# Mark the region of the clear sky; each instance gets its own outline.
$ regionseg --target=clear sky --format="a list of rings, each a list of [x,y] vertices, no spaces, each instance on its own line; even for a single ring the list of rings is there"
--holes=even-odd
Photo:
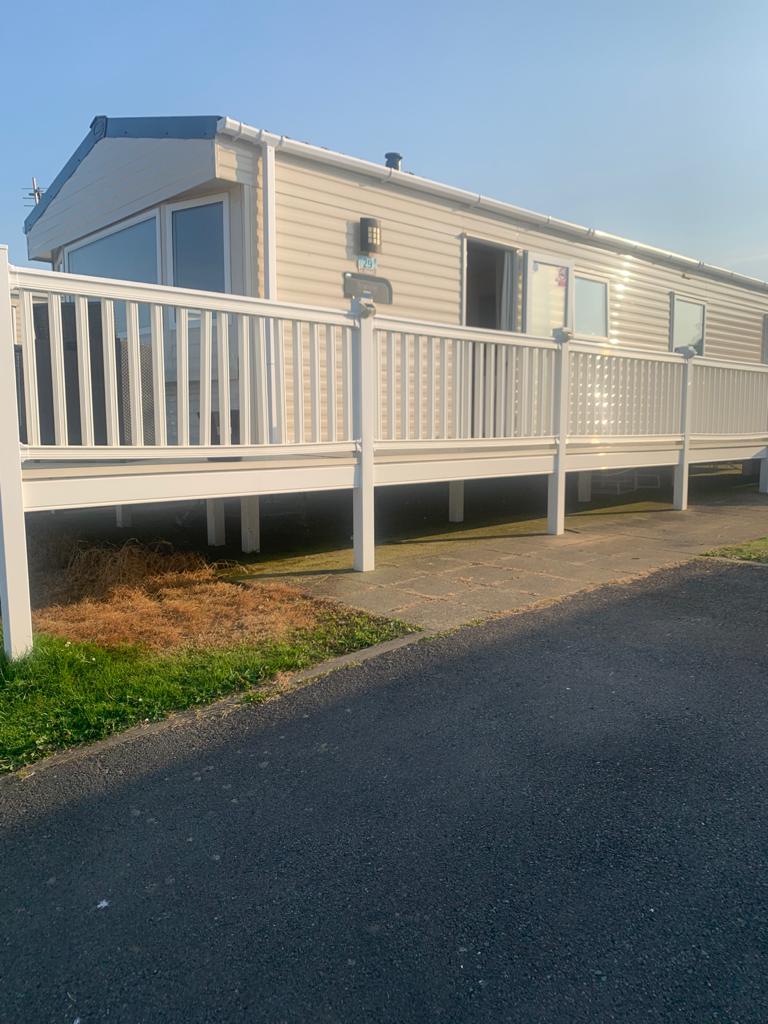
[[[24,195],[33,174],[46,186],[85,135],[93,115],[225,114],[296,138],[378,161],[391,148],[405,153],[404,169],[560,217],[607,230],[768,279],[768,86],[768,0],[637,0],[633,2],[444,0],[440,3],[395,0],[365,4],[348,0],[309,2],[134,0],[117,3],[39,0],[33,5],[11,4],[3,12],[0,169],[0,241],[10,244],[12,261],[25,262]]]

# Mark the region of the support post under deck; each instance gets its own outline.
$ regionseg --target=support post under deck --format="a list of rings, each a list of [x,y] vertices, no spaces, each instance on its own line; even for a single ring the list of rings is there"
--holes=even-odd
[[[207,528],[207,541],[209,546],[217,547],[224,546],[226,542],[225,523],[225,507],[223,499],[206,499],[206,506]]]
[[[462,523],[464,520],[464,480],[458,480],[449,482],[448,489],[448,519],[450,523]]]
[[[243,553],[258,553],[260,549],[260,503],[259,496],[250,495],[241,497],[240,503],[241,509],[241,549]]]

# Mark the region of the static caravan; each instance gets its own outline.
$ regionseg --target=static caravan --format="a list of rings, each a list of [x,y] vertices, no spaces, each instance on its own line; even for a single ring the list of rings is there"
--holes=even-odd
[[[257,548],[259,495],[345,488],[353,491],[356,569],[373,567],[374,487],[435,481],[448,483],[452,517],[461,518],[464,480],[546,474],[550,532],[564,530],[565,474],[665,466],[674,468],[676,508],[686,508],[689,465],[720,460],[761,460],[761,490],[768,487],[768,284],[702,262],[411,175],[393,152],[379,165],[290,139],[220,116],[193,117],[97,119],[25,222],[29,256],[53,269],[0,268],[7,322],[0,322],[0,354],[15,389],[0,406],[3,437],[19,435],[6,464],[19,467],[18,508],[2,506],[13,537],[20,511],[186,499],[208,500],[212,542],[220,538],[219,503],[228,496],[242,499],[244,548]]]

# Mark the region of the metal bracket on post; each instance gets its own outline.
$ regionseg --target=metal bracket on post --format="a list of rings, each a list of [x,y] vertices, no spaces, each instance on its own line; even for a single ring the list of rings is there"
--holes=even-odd
[[[555,380],[553,425],[556,442],[553,471],[548,477],[548,534],[560,535],[565,532],[566,455],[567,445],[570,360],[570,332],[563,328],[556,340],[560,343],[557,352],[557,360]]]
[[[359,457],[353,494],[353,529],[354,567],[356,571],[372,571],[375,566],[374,499],[375,388],[379,386],[375,376],[374,346],[375,342],[374,319],[376,310],[373,302],[365,298],[354,300],[352,312],[357,319],[354,392],[355,406],[354,424],[355,436],[359,443]]]
[[[31,608],[19,438],[19,429],[14,350],[15,334],[10,292],[10,274],[7,246],[0,246],[0,388],[4,389],[0,397],[0,608],[2,615],[4,649],[7,656],[14,658],[27,654],[32,646]]]
[[[673,508],[684,512],[688,505],[690,443],[690,427],[693,405],[693,359],[696,353],[693,349],[687,348],[680,351],[684,357],[682,393],[681,398],[681,422],[682,444],[677,465],[674,472]]]

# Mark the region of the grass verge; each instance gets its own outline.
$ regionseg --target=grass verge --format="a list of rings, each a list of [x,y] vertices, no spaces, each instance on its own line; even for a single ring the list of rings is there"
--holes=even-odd
[[[736,545],[724,546],[704,553],[708,557],[720,557],[768,564],[768,536],[759,539]]]
[[[258,701],[265,683],[280,673],[299,670],[328,658],[356,651],[412,631],[405,624],[350,610],[325,607],[312,625],[279,639],[268,639],[230,649],[174,651],[165,655],[138,646],[102,647],[43,634],[37,636],[32,653],[12,663],[0,657],[0,773],[15,770],[55,751],[106,737],[135,724],[159,720],[174,711],[206,704],[240,690],[248,701]]]

